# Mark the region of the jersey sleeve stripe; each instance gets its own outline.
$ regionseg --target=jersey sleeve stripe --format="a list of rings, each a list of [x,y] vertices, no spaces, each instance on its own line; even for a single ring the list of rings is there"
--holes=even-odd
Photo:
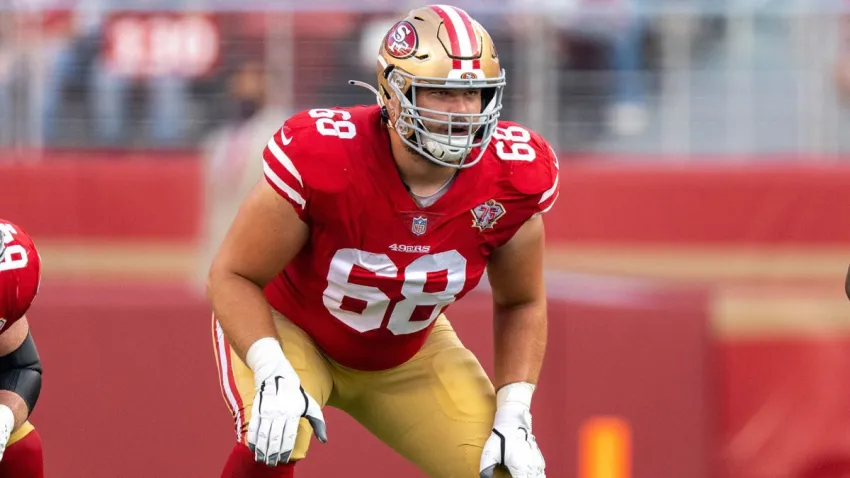
[[[556,191],[558,187],[559,181],[559,176],[557,173],[556,175],[554,183],[551,188],[543,192],[542,196],[538,203],[538,204],[542,204],[552,196]]]
[[[266,177],[278,191],[280,193],[287,196],[292,201],[297,204],[303,209],[305,208],[306,202],[304,198],[298,192],[283,181],[274,171],[271,167],[268,162],[264,162],[264,172]]]
[[[559,193],[552,198],[548,206],[539,212],[542,213],[540,214],[545,213],[552,209],[552,208],[556,202],[559,195]]]
[[[268,141],[268,149],[277,160],[297,181],[303,188],[303,182],[301,177],[295,166],[291,160],[283,151],[279,145],[277,144],[276,137],[274,137]]]

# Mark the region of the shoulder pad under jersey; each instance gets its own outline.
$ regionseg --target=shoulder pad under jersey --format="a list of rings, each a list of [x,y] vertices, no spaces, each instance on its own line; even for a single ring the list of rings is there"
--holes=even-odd
[[[291,117],[270,139],[264,151],[264,170],[267,181],[301,213],[306,210],[310,195],[316,192],[334,193],[348,186],[351,177],[350,169],[359,152],[371,147],[375,128],[371,122],[379,120],[377,107],[313,109],[301,112]]]
[[[488,147],[489,152],[498,160],[501,170],[501,183],[513,193],[528,196],[528,200],[537,202],[534,208],[538,213],[548,211],[554,204],[559,193],[559,165],[557,156],[552,148],[541,135],[516,123],[500,121]]]
[[[4,321],[1,330],[24,315],[31,305],[39,289],[41,277],[41,259],[30,236],[18,226],[8,221],[0,219],[0,236],[2,236],[2,245],[0,245],[0,318]]]

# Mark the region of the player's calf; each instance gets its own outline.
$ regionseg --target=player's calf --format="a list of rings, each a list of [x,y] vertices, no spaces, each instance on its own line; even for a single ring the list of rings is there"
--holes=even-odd
[[[255,461],[254,454],[246,445],[240,442],[236,444],[232,450],[224,467],[221,478],[294,478],[294,468],[296,462],[292,462],[272,467],[260,462]],[[0,476],[4,476],[0,471]]]

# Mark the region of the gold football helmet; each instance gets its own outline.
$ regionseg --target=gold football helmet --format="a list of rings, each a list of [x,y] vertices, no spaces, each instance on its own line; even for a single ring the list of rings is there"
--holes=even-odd
[[[404,143],[428,159],[440,165],[457,168],[471,167],[480,160],[494,132],[502,107],[503,90],[506,83],[504,70],[500,66],[497,52],[491,38],[485,29],[461,9],[444,5],[431,5],[410,11],[406,17],[395,24],[385,36],[379,51],[377,67],[378,91],[378,103],[384,106],[396,97],[399,101],[400,109],[392,125]],[[425,109],[416,105],[416,90],[418,88],[481,89],[482,111],[477,114],[459,114]],[[428,124],[447,126],[447,135],[429,131],[423,117],[422,112],[440,116],[444,120],[427,119]],[[474,159],[469,157],[471,150],[480,148]]]

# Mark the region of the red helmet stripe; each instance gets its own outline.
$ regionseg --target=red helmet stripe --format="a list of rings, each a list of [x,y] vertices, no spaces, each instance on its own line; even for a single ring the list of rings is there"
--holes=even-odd
[[[452,57],[458,57],[462,56],[458,31],[447,9],[452,8],[447,6],[431,6],[432,9],[439,15],[442,20],[450,41],[451,53]],[[453,59],[453,69],[461,69],[461,59]]]
[[[450,7],[457,12],[461,19],[465,28],[467,36],[470,41],[471,56],[477,57],[481,55],[481,46],[474,32],[470,16],[463,10],[455,7]],[[480,60],[476,59],[473,62],[473,69],[480,69]]]

